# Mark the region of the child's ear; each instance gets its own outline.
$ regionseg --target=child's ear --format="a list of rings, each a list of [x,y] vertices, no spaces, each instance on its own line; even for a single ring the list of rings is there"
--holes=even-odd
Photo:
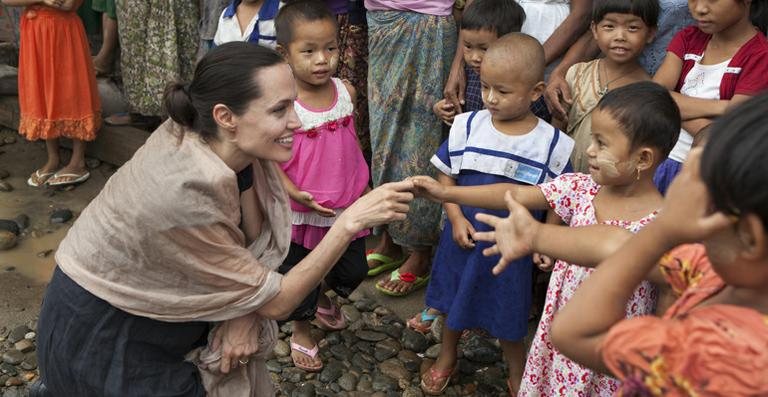
[[[531,102],[535,102],[536,101],[544,94],[546,87],[546,83],[542,81],[538,81],[532,88],[530,92],[531,96]]]
[[[594,39],[597,40],[597,27],[594,21],[590,23],[590,30],[592,33]]]
[[[279,54],[285,58],[286,56],[287,58],[287,49],[283,46],[281,44],[277,44],[276,46],[276,50]]]
[[[741,255],[744,258],[753,261],[764,261],[768,252],[768,247],[766,247],[766,231],[762,221],[759,216],[753,213],[749,213],[740,217],[738,225],[738,236],[744,248]]]
[[[224,104],[217,104],[213,107],[212,112],[213,118],[219,128],[219,132],[224,139],[228,140],[234,137],[236,131],[237,123],[234,113]]]
[[[648,37],[646,41],[646,44],[650,44],[654,41],[658,30],[657,31],[657,27],[650,27]]]
[[[649,147],[640,147],[637,151],[637,168],[641,171],[645,171],[651,169],[656,161],[657,155],[656,151]]]

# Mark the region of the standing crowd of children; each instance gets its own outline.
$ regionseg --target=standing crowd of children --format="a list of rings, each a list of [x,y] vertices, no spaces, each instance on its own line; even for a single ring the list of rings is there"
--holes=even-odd
[[[593,0],[587,33],[568,42],[563,37],[578,15],[560,17],[544,39],[524,33],[541,20],[528,21],[527,7],[512,0],[470,0],[460,19],[458,43],[430,43],[430,48],[403,48],[419,31],[390,47],[404,52],[386,65],[371,63],[367,92],[335,75],[344,57],[339,41],[340,25],[329,1],[234,1],[223,9],[212,45],[242,40],[276,49],[290,66],[298,88],[294,108],[302,125],[290,139],[294,158],[280,165],[283,184],[290,199],[292,228],[290,251],[279,272],[286,273],[315,248],[342,211],[369,190],[371,173],[375,184],[410,175],[418,195],[441,204],[445,223],[434,250],[415,225],[428,229],[440,219],[433,207],[411,207],[415,220],[387,228],[375,249],[366,253],[364,231],[354,240],[322,284],[292,314],[291,357],[296,367],[313,372],[324,368],[310,327],[339,330],[347,325],[337,303],[325,292],[346,298],[367,276],[391,270],[376,288],[397,297],[427,284],[426,308],[408,321],[408,326],[425,334],[436,316],[446,316],[438,358],[421,376],[421,388],[429,395],[441,395],[457,372],[458,344],[465,331],[480,329],[501,342],[511,396],[768,395],[768,238],[768,183],[766,125],[768,51],[766,6],[763,0],[688,0],[688,10],[695,23],[675,33],[658,68],[649,69],[640,59],[656,38],[665,5],[656,0]],[[77,0],[2,0],[6,5],[27,5],[21,27],[20,77],[21,133],[30,139],[46,139],[50,159],[27,181],[32,187],[84,181],[83,142],[94,138],[101,119],[87,42],[73,17]],[[423,23],[442,35],[451,30],[450,2],[366,0],[371,27]],[[526,344],[536,268],[550,274],[539,322],[528,350]],[[417,79],[421,71],[440,81],[453,80],[455,70],[465,77],[465,87],[456,98],[446,86],[445,98],[434,97],[435,88]],[[57,138],[75,138],[73,160],[60,170]],[[556,79],[559,61],[571,63],[554,98],[547,93],[546,76]],[[371,124],[360,125],[360,96],[370,97]],[[359,131],[371,128],[373,159],[367,162]],[[371,30],[371,54],[384,54],[381,30]],[[375,80],[395,64],[403,69],[387,82]],[[454,69],[443,47],[458,48]],[[431,65],[411,52],[434,51]],[[584,3],[573,1],[571,13],[584,11]],[[400,20],[403,12],[414,14],[413,20]],[[412,65],[399,64],[404,59],[418,60]],[[439,126],[451,126],[446,138]],[[427,262],[432,271],[418,274]],[[595,60],[583,55],[600,51]],[[70,32],[65,39],[53,30]],[[550,109],[542,106],[546,92]]]

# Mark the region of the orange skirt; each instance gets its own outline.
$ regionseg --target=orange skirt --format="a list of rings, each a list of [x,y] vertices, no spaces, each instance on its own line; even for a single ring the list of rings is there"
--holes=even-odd
[[[42,6],[33,6],[25,9],[21,16],[20,29],[19,72],[18,76],[20,115],[19,133],[30,140],[59,138],[63,137],[87,141],[94,140],[101,123],[101,108],[89,46],[81,21],[74,11],[66,12]]]

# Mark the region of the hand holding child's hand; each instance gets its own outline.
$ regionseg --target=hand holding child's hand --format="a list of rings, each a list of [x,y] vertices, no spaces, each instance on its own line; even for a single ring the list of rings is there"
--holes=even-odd
[[[567,107],[571,106],[573,102],[569,86],[563,75],[556,73],[552,73],[547,83],[544,98],[553,117],[567,122]]]
[[[546,272],[550,272],[552,269],[554,264],[554,260],[549,256],[537,253],[533,253],[533,261],[540,270]]]
[[[490,256],[500,254],[501,258],[492,271],[494,275],[498,275],[514,260],[532,253],[533,249],[533,241],[537,234],[540,223],[534,219],[528,210],[513,199],[511,194],[508,190],[505,195],[505,200],[510,213],[506,219],[486,214],[477,214],[476,219],[487,224],[496,230],[489,232],[478,232],[473,235],[474,241],[487,241],[495,244],[484,250],[483,255]]]
[[[475,243],[471,236],[476,232],[473,226],[465,217],[461,216],[460,219],[451,220],[452,230],[453,234],[452,235],[453,239],[458,246],[464,249],[471,249],[475,247]]]
[[[721,212],[712,212],[710,206],[710,195],[700,176],[700,162],[702,151],[700,147],[691,150],[681,172],[676,177],[667,192],[662,209],[654,222],[657,227],[661,228],[667,242],[674,245],[690,242],[698,242],[718,231],[723,229],[734,223],[735,219],[727,216]]]
[[[428,176],[414,176],[407,179],[412,182],[414,186],[413,194],[417,197],[425,198],[431,201],[437,202],[439,203],[445,201],[445,187],[435,179]]]
[[[456,114],[455,105],[444,98],[436,103],[433,107],[433,112],[444,122],[449,125],[451,125]]]
[[[332,217],[336,215],[334,210],[322,206],[315,201],[313,197],[309,192],[303,191],[299,191],[293,199],[298,202],[315,211],[318,215],[326,217]]]

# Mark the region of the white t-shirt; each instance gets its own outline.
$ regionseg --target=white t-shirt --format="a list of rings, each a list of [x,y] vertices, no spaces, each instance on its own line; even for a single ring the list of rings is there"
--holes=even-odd
[[[570,0],[518,0],[518,4],[525,10],[526,17],[520,32],[533,36],[543,45],[560,25],[570,13]],[[545,72],[545,79],[547,79],[551,71],[559,63],[560,57],[547,66]]]
[[[277,12],[282,6],[284,2],[277,0],[265,0],[260,10],[251,20],[244,31],[241,31],[239,22],[235,12],[241,0],[233,0],[231,4],[224,9],[219,19],[218,26],[213,41],[216,46],[229,42],[241,41],[242,42],[253,42],[274,49],[276,48],[276,33],[274,22]]]
[[[720,88],[721,82],[730,62],[730,59],[720,63],[711,65],[703,65],[699,63],[700,57],[695,62],[694,66],[686,76],[685,80],[680,90],[680,93],[687,96],[705,99],[720,99]],[[681,129],[678,140],[669,155],[670,159],[680,162],[684,162],[691,148],[693,141],[693,136],[685,130]]]

